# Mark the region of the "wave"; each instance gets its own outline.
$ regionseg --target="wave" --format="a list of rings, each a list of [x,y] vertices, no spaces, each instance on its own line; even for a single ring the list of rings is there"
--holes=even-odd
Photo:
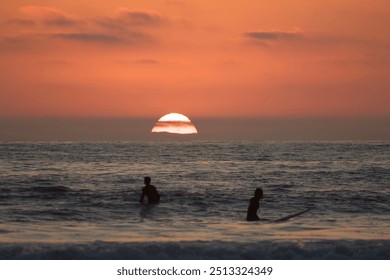
[[[390,260],[390,240],[323,240],[325,241],[297,242],[260,241],[250,243],[214,241],[168,242],[132,242],[126,243],[97,241],[83,244],[39,244],[35,243],[25,244],[0,244],[0,259],[4,259],[67,260],[73,259],[78,260],[91,259],[112,260],[121,259],[154,260],[166,259],[175,260],[184,259],[188,260],[193,259],[252,259],[285,260],[295,259],[301,260]]]
[[[32,190],[38,192],[66,192],[71,191],[71,188],[63,186],[41,186],[37,187],[32,187]]]

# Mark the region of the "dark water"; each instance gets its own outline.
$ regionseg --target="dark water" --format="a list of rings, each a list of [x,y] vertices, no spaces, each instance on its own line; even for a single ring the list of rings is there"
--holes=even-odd
[[[329,242],[333,240],[364,240],[376,244],[376,240],[389,241],[390,225],[390,143],[350,142],[187,142],[136,143],[128,142],[88,143],[6,143],[0,144],[0,243],[37,242],[41,244],[81,242],[85,244],[99,240],[103,242],[154,242],[160,246],[168,242],[194,242],[200,245],[202,241],[216,242],[225,248],[241,243],[272,242],[281,246],[286,242]],[[246,223],[245,218],[248,201],[256,187],[263,187],[265,194],[261,207],[261,218],[272,220],[309,208],[313,208],[303,215],[284,223]],[[144,176],[150,176],[161,195],[161,203],[156,206],[142,206],[138,201]],[[353,250],[354,245],[344,250]]]

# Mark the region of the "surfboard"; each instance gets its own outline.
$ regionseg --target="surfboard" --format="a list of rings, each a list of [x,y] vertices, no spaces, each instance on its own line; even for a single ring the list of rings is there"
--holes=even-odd
[[[287,221],[295,217],[305,213],[309,211],[310,210],[312,209],[310,208],[307,209],[294,214],[286,216],[276,220],[270,222],[274,223]]]

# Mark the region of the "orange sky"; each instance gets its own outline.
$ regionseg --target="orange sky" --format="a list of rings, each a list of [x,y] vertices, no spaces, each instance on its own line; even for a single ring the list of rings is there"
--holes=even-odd
[[[134,117],[159,117],[170,112],[179,112],[191,117],[226,117],[389,116],[390,102],[390,5],[388,0],[321,0],[317,1],[291,0],[260,1],[256,0],[225,1],[193,0],[133,0],[89,1],[85,0],[49,1],[0,0],[0,116]]]

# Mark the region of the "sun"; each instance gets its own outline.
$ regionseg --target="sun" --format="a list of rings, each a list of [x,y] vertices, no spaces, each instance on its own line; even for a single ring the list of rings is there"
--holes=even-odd
[[[170,113],[165,115],[158,120],[160,122],[178,121],[185,122],[191,122],[189,118],[182,114],[176,113]]]
[[[170,113],[161,117],[156,123],[153,128],[151,132],[154,133],[160,133],[160,132],[180,134],[197,134],[197,130],[196,128],[188,117],[182,114],[176,113]]]

